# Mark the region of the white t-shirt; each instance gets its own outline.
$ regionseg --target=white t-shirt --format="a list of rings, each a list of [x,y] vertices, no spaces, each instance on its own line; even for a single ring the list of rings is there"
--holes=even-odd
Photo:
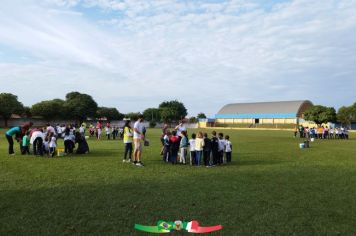
[[[62,128],[59,126],[57,126],[56,129],[58,134],[61,134],[62,132]]]
[[[82,125],[79,129],[79,132],[82,134],[84,134],[85,130],[83,126]]]
[[[49,146],[51,148],[55,148],[56,146],[56,138],[54,137],[52,137],[50,141]]]
[[[190,147],[190,151],[195,151],[195,139],[190,139],[189,142]]]
[[[141,139],[142,131],[143,133],[143,128],[144,126],[142,122],[138,121],[136,121],[134,125],[134,132],[133,138],[136,139]],[[135,130],[136,129],[141,133],[137,133]]]
[[[31,138],[30,139],[30,143],[33,144],[35,139],[39,137],[39,138],[44,139],[44,134],[40,131],[34,131],[32,134]]]
[[[105,127],[106,134],[110,134],[110,128],[109,127]]]
[[[231,142],[229,140],[225,140],[225,152],[231,152],[232,151],[231,146]]]
[[[49,150],[49,145],[48,141],[44,141],[43,144],[44,150],[47,151]]]
[[[219,144],[218,151],[223,151],[225,146],[225,140],[223,139],[219,139]]]

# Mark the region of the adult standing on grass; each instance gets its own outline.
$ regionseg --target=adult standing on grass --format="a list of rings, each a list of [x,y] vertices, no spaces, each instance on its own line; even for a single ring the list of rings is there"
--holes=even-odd
[[[8,142],[9,143],[8,152],[10,155],[14,155],[13,144],[14,144],[13,137],[15,134],[15,139],[19,142],[20,140],[23,136],[29,129],[33,124],[32,122],[28,122],[30,123],[25,123],[25,124],[21,126],[17,126],[12,128],[7,131],[5,135]]]
[[[144,130],[143,119],[144,121],[143,116],[144,115],[140,114],[137,121],[135,122],[134,127],[134,133],[133,137],[134,143],[134,160],[133,164],[137,165],[138,166],[143,166],[143,163],[141,162],[142,146],[142,140],[146,139],[143,133]]]

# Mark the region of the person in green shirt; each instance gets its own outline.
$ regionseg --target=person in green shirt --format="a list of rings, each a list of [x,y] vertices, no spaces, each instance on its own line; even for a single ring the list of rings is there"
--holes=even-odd
[[[22,140],[21,149],[22,156],[23,155],[27,154],[25,153],[30,154],[29,150],[30,148],[30,142],[29,133],[27,130],[27,133],[23,136]]]

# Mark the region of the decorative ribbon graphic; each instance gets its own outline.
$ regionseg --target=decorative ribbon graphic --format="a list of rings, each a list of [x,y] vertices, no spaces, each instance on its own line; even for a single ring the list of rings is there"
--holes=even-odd
[[[152,233],[169,233],[174,230],[178,231],[182,230],[186,230],[190,233],[208,233],[220,230],[222,229],[222,225],[210,226],[205,226],[207,227],[200,226],[198,221],[194,220],[189,222],[183,222],[179,220],[173,222],[169,222],[161,220],[157,222],[157,226],[146,226],[138,224],[135,224],[135,229],[138,230],[147,232]]]

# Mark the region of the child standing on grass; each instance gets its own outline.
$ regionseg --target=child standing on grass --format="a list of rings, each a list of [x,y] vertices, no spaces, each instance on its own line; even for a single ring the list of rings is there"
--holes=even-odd
[[[196,165],[199,166],[200,166],[200,161],[202,156],[204,145],[204,141],[202,132],[199,132],[195,141],[196,160]]]
[[[208,137],[208,134],[206,133],[204,133],[204,146],[203,153],[204,165],[207,167],[211,166],[210,165],[211,148],[211,141]]]
[[[225,150],[226,162],[229,163],[231,162],[231,155],[232,149],[232,145],[229,139],[229,135],[226,135],[225,138]]]
[[[177,137],[177,133],[174,129],[174,131],[172,131],[172,135],[170,139],[171,146],[170,159],[170,160],[172,164],[177,164],[178,153],[180,144],[180,140],[178,136]]]
[[[180,147],[180,162],[184,164],[186,164],[186,162],[187,150],[189,145],[189,141],[187,136],[187,132],[186,131],[182,131],[181,134],[182,138],[181,136]]]
[[[219,133],[218,136],[218,142],[219,140],[218,147],[218,158],[219,156],[218,163],[220,165],[224,163],[223,157],[224,158],[225,141],[223,138],[223,133]]]
[[[219,141],[217,137],[216,136],[216,131],[213,131],[212,133],[211,144],[211,148],[213,160],[213,166],[217,165],[219,162],[219,151],[218,153],[219,147]]]
[[[49,139],[50,140],[49,145],[49,152],[51,157],[54,157],[56,149],[56,138],[53,133],[51,133]]]
[[[190,140],[189,139],[190,153],[190,165],[195,165],[196,155],[195,146],[196,146],[195,142],[196,138],[196,135],[197,134],[193,133]]]
[[[30,148],[30,140],[29,136],[30,132],[28,130],[24,136],[23,135],[21,146],[21,151],[22,155],[23,155],[27,154],[25,153],[30,154],[29,150]]]
[[[47,155],[48,157],[49,153],[49,138],[50,137],[46,136],[44,141],[43,144],[43,153]]]
[[[111,131],[110,126],[106,126],[105,128],[107,139],[108,140],[110,140],[110,135]]]
[[[170,145],[171,145],[170,141],[171,135],[170,131],[166,131],[166,133],[163,138],[163,142],[164,146],[163,151],[163,160],[164,162],[168,162],[170,159]]]

